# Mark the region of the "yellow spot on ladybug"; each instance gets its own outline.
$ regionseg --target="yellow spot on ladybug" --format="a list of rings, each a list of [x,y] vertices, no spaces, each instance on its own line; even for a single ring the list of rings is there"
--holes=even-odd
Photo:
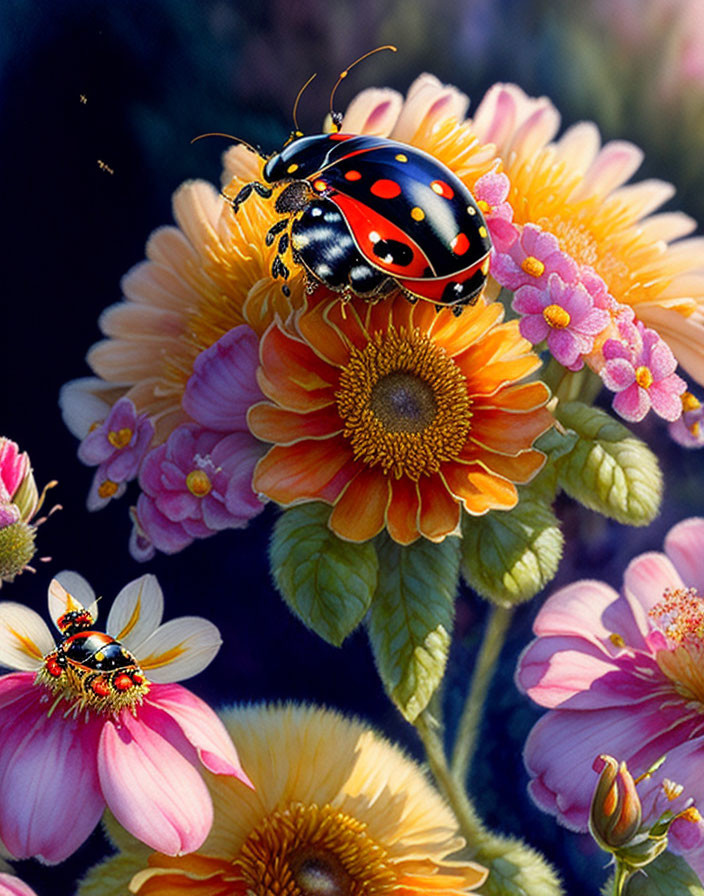
[[[636,370],[635,377],[637,384],[642,388],[647,389],[652,385],[653,379],[653,375],[647,366],[640,366]]]
[[[324,192],[327,188],[327,183],[322,180],[316,180],[313,184],[314,189],[319,192]]]
[[[481,266],[481,270],[484,275],[488,275],[489,268],[490,264],[490,260],[488,256]]]
[[[292,174],[296,171],[298,170],[299,166],[297,163],[293,163],[289,165],[287,169],[286,169],[288,174]]]
[[[96,661],[101,662],[105,659],[105,655],[102,651],[98,651],[94,656],[94,657]]]
[[[548,325],[555,329],[564,329],[569,325],[571,318],[568,312],[562,306],[555,304],[551,304],[543,309],[543,316]]]
[[[395,160],[402,162],[406,162],[408,161],[408,157],[404,154],[400,153],[395,156]]]
[[[118,484],[106,478],[98,487],[97,491],[100,498],[104,499],[114,496],[118,490]]]
[[[544,273],[545,267],[544,263],[537,258],[529,255],[525,258],[521,264],[521,267],[523,271],[531,276],[538,278]]]
[[[480,236],[480,237],[485,238],[487,237],[487,230],[483,225],[479,227],[478,232]]]
[[[205,471],[201,469],[197,469],[191,471],[186,478],[186,485],[190,492],[196,497],[205,497],[212,489],[212,484],[210,479]]]
[[[411,209],[410,214],[414,221],[422,221],[425,217],[425,213],[420,207],[416,206]]]
[[[121,449],[127,446],[131,441],[133,434],[133,429],[126,427],[116,431],[114,430],[108,433],[107,438],[108,442],[116,449]]]

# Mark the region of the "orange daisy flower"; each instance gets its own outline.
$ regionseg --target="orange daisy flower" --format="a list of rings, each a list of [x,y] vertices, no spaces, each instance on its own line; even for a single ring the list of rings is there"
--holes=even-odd
[[[550,393],[541,382],[521,382],[541,364],[519,332],[517,322],[502,323],[503,307],[499,302],[468,307],[459,318],[422,301],[412,305],[400,292],[375,305],[357,299],[344,304],[320,289],[295,319],[295,332],[275,321],[260,342],[259,386],[270,401],[252,406],[247,421],[255,436],[275,444],[254,468],[253,488],[284,506],[317,500],[333,505],[328,525],[340,538],[359,542],[369,539],[386,527],[393,540],[408,545],[421,535],[436,542],[459,531],[461,508],[474,515],[514,507],[518,499],[515,483],[527,483],[543,465],[544,455],[531,445],[554,421],[545,406]]]

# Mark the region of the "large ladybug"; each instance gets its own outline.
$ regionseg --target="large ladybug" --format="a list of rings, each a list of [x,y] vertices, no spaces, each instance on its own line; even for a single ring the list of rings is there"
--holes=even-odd
[[[432,156],[414,147],[381,137],[339,133],[342,116],[332,111],[335,91],[351,67],[339,75],[330,97],[331,133],[303,136],[296,123],[296,106],[311,77],[296,97],[293,113],[295,131],[283,149],[266,160],[262,175],[264,182],[254,181],[246,184],[231,201],[235,213],[253,192],[268,199],[278,187],[274,208],[283,217],[272,226],[265,237],[269,246],[279,237],[271,275],[284,281],[283,292],[290,294],[286,282],[290,273],[284,259],[289,250],[294,262],[305,269],[311,288],[321,283],[331,289],[376,300],[398,285],[412,300],[422,298],[460,313],[463,306],[476,300],[486,282],[491,244],[486,223],[472,193],[454,173]],[[384,45],[357,59],[353,66],[380,50],[396,48]]]

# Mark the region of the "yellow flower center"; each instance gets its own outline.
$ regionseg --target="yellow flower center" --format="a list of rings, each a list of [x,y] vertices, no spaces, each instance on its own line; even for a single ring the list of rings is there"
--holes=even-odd
[[[99,485],[97,490],[99,497],[103,499],[111,497],[115,495],[118,489],[118,484],[113,481],[106,479]]]
[[[570,325],[571,318],[568,312],[563,308],[556,304],[552,304],[545,307],[543,311],[544,320],[553,328],[558,329],[564,329]]]
[[[489,203],[481,199],[476,200],[477,205],[484,215],[488,214],[492,210],[492,206],[489,205]]]
[[[651,371],[645,366],[640,366],[636,369],[635,378],[637,383],[641,388],[647,389],[652,385],[653,379]]]
[[[234,863],[248,892],[263,896],[361,896],[390,894],[398,879],[386,859],[386,851],[371,838],[364,823],[328,805],[321,806],[293,803],[284,810],[271,813],[249,835]]]
[[[186,485],[190,492],[196,497],[201,498],[209,494],[212,489],[212,483],[207,473],[202,469],[194,469],[186,476]]]
[[[383,471],[398,477],[405,475],[415,480],[438,471],[443,463],[456,459],[466,442],[470,429],[471,411],[464,376],[458,366],[425,334],[416,329],[410,332],[389,327],[385,333],[377,332],[363,350],[352,349],[349,362],[340,375],[339,388],[335,395],[339,413],[344,422],[344,436],[350,441],[355,457],[370,467],[380,465]]]
[[[657,652],[656,659],[661,670],[672,682],[678,694],[688,700],[692,700],[704,706],[704,600],[694,588],[666,590],[662,601],[658,602],[649,612],[668,641],[668,647]]]
[[[521,264],[522,270],[529,275],[538,278],[544,273],[545,267],[544,263],[537,258],[530,255],[525,258]]]
[[[117,449],[122,449],[128,445],[129,445],[133,435],[133,430],[127,427],[117,430],[113,430],[108,433],[107,438],[110,444]]]
[[[686,390],[681,396],[681,400],[683,408],[683,412],[688,412],[697,410],[701,407],[701,403],[699,401],[693,394]]]

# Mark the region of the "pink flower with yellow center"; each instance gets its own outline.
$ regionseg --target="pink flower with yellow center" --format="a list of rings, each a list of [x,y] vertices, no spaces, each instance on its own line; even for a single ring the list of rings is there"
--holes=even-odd
[[[684,447],[693,448],[704,447],[704,406],[692,393],[685,391],[681,396],[683,415],[669,426],[669,433],[672,439]]]
[[[232,776],[249,785],[232,744],[216,714],[199,698],[175,682],[198,673],[211,661],[222,643],[217,628],[205,619],[185,616],[162,625],[163,596],[155,577],[147,575],[124,586],[110,609],[104,633],[95,629],[97,606],[94,592],[82,577],[68,571],[52,581],[49,590],[49,612],[63,638],[57,646],[41,616],[19,603],[0,602],[0,664],[18,671],[0,677],[0,839],[13,858],[36,857],[53,865],[72,854],[92,832],[107,805],[123,827],[153,848],[174,855],[198,849],[212,825],[212,802],[199,770],[201,765],[216,775]]]
[[[321,289],[297,317],[294,331],[274,322],[261,340],[259,384],[269,401],[255,405],[248,414],[250,430],[261,439],[275,443],[254,469],[253,488],[285,507],[310,500],[332,504],[329,526],[340,538],[362,542],[386,528],[394,540],[405,545],[422,536],[437,542],[458,530],[462,508],[475,516],[496,508],[511,508],[519,501],[515,484],[529,481],[544,463],[544,456],[531,445],[554,422],[545,407],[549,393],[541,382],[521,382],[540,365],[514,322],[502,323],[503,307],[500,303],[468,307],[459,318],[447,310],[438,313],[428,302],[409,303],[401,293],[375,304],[354,299],[344,304]]]
[[[621,594],[600,581],[577,581],[550,596],[534,622],[535,639],[519,659],[517,685],[549,712],[535,725],[526,743],[524,757],[531,778],[530,791],[537,804],[569,827],[586,830],[593,784],[589,771],[596,756],[605,752],[626,761],[633,776],[639,776],[665,754],[666,762],[647,780],[639,785],[644,817],[653,817],[664,808],[663,792],[675,813],[686,807],[686,799],[694,799],[694,806],[704,806],[704,779],[701,774],[704,739],[704,519],[696,518],[679,523],[667,534],[664,553],[650,552],[635,558],[626,570]],[[671,843],[701,876],[704,872],[704,822],[693,810],[671,827]]]

